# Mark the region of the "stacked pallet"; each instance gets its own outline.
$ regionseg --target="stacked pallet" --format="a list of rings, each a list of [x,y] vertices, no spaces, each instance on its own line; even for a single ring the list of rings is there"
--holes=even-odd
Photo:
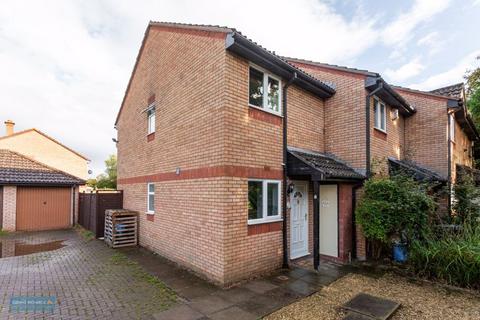
[[[138,212],[122,209],[110,209],[105,211],[105,226],[104,237],[105,241],[110,247],[115,248],[131,246],[136,246],[138,237]]]

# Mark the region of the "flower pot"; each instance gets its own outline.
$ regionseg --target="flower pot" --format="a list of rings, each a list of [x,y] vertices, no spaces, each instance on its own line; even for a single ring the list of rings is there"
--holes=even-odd
[[[395,262],[403,263],[406,262],[407,258],[407,248],[405,244],[399,243],[394,243],[393,246],[393,258]]]

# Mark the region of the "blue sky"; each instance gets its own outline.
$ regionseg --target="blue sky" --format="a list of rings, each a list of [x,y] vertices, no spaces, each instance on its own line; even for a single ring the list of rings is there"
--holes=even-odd
[[[250,0],[236,1],[214,0],[106,0],[90,1],[68,0],[31,1],[25,0],[3,0],[0,15],[0,122],[11,119],[16,122],[16,130],[36,127],[90,158],[95,175],[103,170],[103,160],[116,151],[111,138],[117,136],[113,126],[148,20],[227,25],[236,28],[265,47],[282,55],[366,69],[381,73],[386,80],[393,84],[428,90],[462,81],[466,69],[479,65],[474,58],[480,54],[480,0],[339,1],[335,0]]]

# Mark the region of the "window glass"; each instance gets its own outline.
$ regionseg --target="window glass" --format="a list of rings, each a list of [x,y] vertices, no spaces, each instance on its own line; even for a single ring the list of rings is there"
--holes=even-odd
[[[280,90],[279,85],[279,81],[274,79],[270,77],[268,77],[268,108],[273,111],[275,112],[279,112],[280,100],[280,96],[279,92]]]
[[[249,89],[249,103],[252,105],[259,107],[263,107],[263,85],[264,87],[263,80],[264,78],[263,73],[251,67],[250,66]]]
[[[377,128],[379,128],[379,109],[379,104],[377,100],[374,100],[374,126]]]
[[[248,181],[248,219],[250,220],[257,219],[261,219],[263,216],[263,185],[261,181]]]
[[[153,109],[148,110],[147,114],[148,128],[148,134],[155,132],[155,108],[151,108]]]
[[[267,216],[275,216],[279,214],[278,210],[279,196],[279,184],[277,183],[268,183],[267,188]]]
[[[153,183],[149,183],[147,189],[147,211],[150,212],[154,212],[154,206],[155,190],[155,186]]]
[[[385,121],[386,117],[386,106],[383,104],[381,104],[380,107],[380,128],[384,130],[386,129],[386,125]]]

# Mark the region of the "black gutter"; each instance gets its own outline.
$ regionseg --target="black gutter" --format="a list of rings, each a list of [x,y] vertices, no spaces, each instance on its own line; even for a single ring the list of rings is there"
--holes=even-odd
[[[367,94],[366,97],[365,110],[366,120],[365,125],[366,123],[366,179],[370,178],[371,170],[370,165],[371,167],[371,152],[370,125],[371,121],[370,116],[370,111],[371,105],[370,101],[372,96],[383,88],[383,82],[380,82],[377,88]]]
[[[296,85],[322,98],[329,98],[335,94],[335,89],[327,84],[311,76],[305,72],[289,63],[278,56],[270,52],[237,32],[233,32],[226,35],[225,45],[226,49],[237,54],[258,65],[268,70],[276,75],[289,80],[295,72],[297,76],[295,80]]]
[[[283,90],[283,155],[283,187],[282,208],[283,226],[282,224],[283,248],[283,261],[282,266],[284,269],[288,268],[288,252],[287,215],[287,210],[286,206],[287,202],[287,193],[288,189],[287,184],[287,163],[288,151],[287,142],[288,144],[287,135],[287,92],[289,87],[297,78],[297,73],[294,71],[293,75],[288,82],[284,85]]]
[[[370,76],[365,79],[365,88],[370,91],[376,90],[377,88],[381,87],[382,91],[378,93],[379,98],[385,102],[393,107],[398,108],[401,113],[406,116],[412,115],[417,111],[381,77],[379,75],[376,77],[372,77]]]

